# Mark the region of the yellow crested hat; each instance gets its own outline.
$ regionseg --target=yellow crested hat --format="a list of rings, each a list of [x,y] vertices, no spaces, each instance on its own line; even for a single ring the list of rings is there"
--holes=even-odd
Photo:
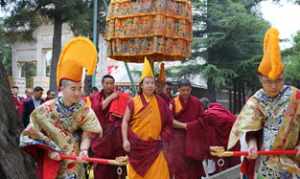
[[[143,70],[142,72],[141,81],[146,77],[154,77],[154,76],[151,65],[148,59],[145,57],[144,62]]]
[[[87,71],[87,75],[93,75],[94,72],[96,68],[97,58],[97,52],[96,48],[92,42],[87,38],[83,37],[76,37],[72,39],[64,46],[64,47],[60,55],[57,67],[57,74],[56,79],[57,85],[59,88],[61,80],[65,80],[63,79],[79,82],[82,80],[83,69],[85,68]]]
[[[275,80],[279,78],[279,76],[283,73],[284,65],[282,62],[280,50],[279,41],[279,32],[276,28],[272,27],[267,30],[267,31],[264,38],[264,54],[261,62],[258,68],[258,72],[262,75],[267,77],[271,79],[271,80]]]

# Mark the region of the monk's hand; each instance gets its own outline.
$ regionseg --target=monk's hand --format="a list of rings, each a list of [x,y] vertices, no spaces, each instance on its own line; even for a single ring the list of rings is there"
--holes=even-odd
[[[83,158],[88,157],[88,150],[81,150],[79,154],[79,158],[77,159],[80,159],[76,161],[82,163],[87,163],[87,161],[85,160],[83,160]]]
[[[113,92],[110,96],[111,99],[115,99],[119,96],[118,92]]]
[[[257,157],[257,143],[255,139],[253,139],[249,141],[248,146],[248,154],[247,158],[250,159],[256,159]]]
[[[183,129],[186,130],[188,129],[187,124],[188,123],[184,123],[183,125]]]
[[[60,161],[61,159],[61,157],[59,153],[57,152],[49,152],[48,154],[49,158],[53,160]]]
[[[126,152],[130,152],[130,144],[128,140],[124,140],[123,144],[123,148]]]

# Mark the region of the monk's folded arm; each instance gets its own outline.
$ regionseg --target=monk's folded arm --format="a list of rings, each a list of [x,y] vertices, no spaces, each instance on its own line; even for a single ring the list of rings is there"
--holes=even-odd
[[[103,99],[102,106],[102,110],[105,110],[109,105],[113,99],[114,99],[112,95],[108,96],[104,101]]]

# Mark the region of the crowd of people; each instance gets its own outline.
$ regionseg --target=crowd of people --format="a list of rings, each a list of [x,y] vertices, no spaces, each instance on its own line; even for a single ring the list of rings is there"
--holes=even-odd
[[[88,97],[90,101],[90,106],[99,122],[102,128],[103,132],[100,137],[93,138],[89,150],[90,155],[97,158],[114,159],[129,154],[129,162],[133,156],[134,160],[132,167],[130,161],[128,168],[122,167],[96,164],[93,166],[94,174],[94,178],[115,179],[119,177],[124,178],[128,175],[135,179],[137,175],[147,178],[169,178],[173,176],[180,179],[198,179],[202,176],[207,176],[238,164],[240,162],[225,162],[226,166],[219,166],[223,168],[210,171],[204,169],[202,163],[209,159],[215,159],[209,154],[208,147],[208,141],[204,139],[196,141],[197,136],[187,136],[188,125],[191,125],[191,131],[197,132],[200,129],[204,133],[210,134],[208,135],[200,134],[200,138],[209,137],[215,141],[210,145],[219,145],[226,146],[226,136],[228,136],[235,117],[219,103],[208,103],[206,98],[199,100],[198,98],[191,95],[192,89],[191,83],[186,79],[179,81],[178,91],[178,95],[174,98],[171,93],[171,88],[172,84],[168,82],[162,82],[152,77],[144,76],[140,86],[140,91],[138,96],[134,97],[129,94],[117,90],[114,77],[110,75],[104,75],[101,82],[102,89],[93,88],[93,90]],[[34,112],[54,101],[60,99],[64,96],[63,91],[57,98],[54,92],[48,90],[46,98],[42,98],[44,90],[40,87],[26,90],[26,97],[18,97],[18,87],[12,87],[13,98],[25,129],[33,118]],[[153,140],[153,146],[150,145],[142,151],[138,149],[144,145],[143,140]],[[200,148],[201,155],[193,158],[193,150],[195,143],[200,147],[194,155],[197,156]],[[148,109],[143,109],[143,112],[138,110],[137,116],[133,115],[138,108],[143,108],[144,103],[149,103]],[[226,127],[227,132],[221,132],[223,140],[219,138],[217,130],[221,127],[223,131]],[[127,137],[127,132],[122,132],[122,127],[124,131],[131,131]],[[219,112],[213,112],[214,116],[209,113],[214,110]],[[86,96],[81,96],[81,99],[87,99]],[[121,174],[116,171],[121,168]],[[46,115],[44,111],[39,115]],[[191,141],[187,137],[193,138]],[[129,121],[136,121],[136,125],[135,123]],[[139,125],[145,125],[143,128]]]
[[[100,158],[117,160],[121,158],[127,162],[127,166],[113,166],[94,163],[92,171],[94,179],[115,179],[119,178],[140,179],[199,179],[225,170],[240,163],[240,158],[217,158],[210,155],[209,146],[219,146],[240,151],[239,140],[245,136],[246,150],[250,153],[243,161],[241,170],[244,178],[299,178],[299,156],[257,156],[257,150],[288,149],[299,149],[300,109],[300,91],[293,87],[284,85],[283,76],[284,67],[281,61],[278,45],[278,31],[272,27],[266,34],[264,57],[258,68],[258,77],[263,87],[249,99],[239,115],[234,115],[219,102],[211,102],[206,98],[199,99],[192,95],[192,86],[190,80],[182,79],[178,81],[177,96],[172,96],[170,89],[172,85],[166,81],[165,70],[161,70],[159,76],[155,77],[150,62],[145,58],[142,75],[139,82],[138,94],[134,96],[116,89],[114,76],[108,75],[103,76],[101,83],[102,88],[99,92],[95,87],[89,96],[82,96],[82,75],[83,67],[87,69],[87,74],[94,74],[97,51],[93,45],[88,39],[81,37],[75,38],[64,47],[58,65],[57,82],[60,92],[60,96],[50,91],[45,100],[41,98],[44,89],[37,87],[33,91],[27,90],[26,98],[17,97],[18,87],[12,87],[13,98],[25,128],[20,137],[20,146],[35,158],[37,165],[37,174],[39,178],[82,179],[86,177],[86,169],[83,159],[78,161],[63,160],[61,154]]]
[[[29,121],[30,115],[34,109],[41,105],[43,103],[56,97],[56,92],[54,91],[48,90],[46,94],[46,97],[43,98],[44,89],[42,87],[38,86],[34,87],[33,89],[29,88],[28,87],[25,91],[25,95],[20,97],[19,92],[19,87],[17,86],[12,86],[11,88],[12,100],[17,110],[19,118],[22,120],[23,128],[24,128],[28,125]]]

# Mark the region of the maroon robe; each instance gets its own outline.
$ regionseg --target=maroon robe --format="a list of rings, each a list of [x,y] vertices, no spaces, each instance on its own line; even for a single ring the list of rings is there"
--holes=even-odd
[[[190,156],[193,158],[196,158],[200,156],[207,157],[211,158],[217,163],[220,158],[215,158],[209,155],[209,146],[223,146],[225,149],[227,146],[228,140],[231,129],[236,118],[237,117],[219,103],[211,103],[201,117],[203,119],[189,125],[188,128],[194,129],[192,134],[194,137],[197,140],[203,137],[207,138],[201,143],[195,141],[191,141],[194,145],[193,151]],[[216,165],[216,173],[221,171],[229,168],[240,163],[240,158],[222,158],[225,162],[223,166]],[[197,150],[204,143],[206,144],[205,149],[201,151]],[[204,134],[201,132],[196,132],[199,131],[204,131],[202,130],[208,131]],[[239,146],[237,145],[234,150],[239,150]]]
[[[14,103],[16,107],[19,118],[22,119],[22,115],[24,110],[24,106],[22,105],[24,105],[22,99],[18,97],[14,96],[12,96],[12,100]]]
[[[204,176],[204,172],[202,164],[202,160],[196,160],[191,158],[187,156],[187,152],[194,147],[193,144],[188,142],[189,140],[187,134],[188,132],[182,129],[173,129],[173,137],[168,146],[167,159],[170,165],[171,176],[175,176],[176,179],[198,179],[202,176]],[[174,112],[174,116],[177,121],[183,122],[188,124],[198,120],[202,114],[204,109],[202,104],[195,96],[191,96],[185,104],[179,96],[180,102],[182,106],[182,110],[177,113]],[[173,103],[174,109],[176,108],[175,103]]]
[[[163,93],[160,93],[159,96],[165,101],[168,106],[170,106],[172,103],[172,98],[167,95]]]
[[[165,135],[169,137],[164,137],[163,139],[163,143],[165,152],[167,152],[166,150],[168,147],[170,141],[172,137],[173,130],[172,123],[170,126],[165,129]],[[163,93],[160,93],[159,95],[164,102],[165,102],[167,106],[170,111],[170,115],[172,116],[170,116],[173,120],[173,115],[171,111],[172,109],[172,98],[167,95]],[[169,166],[170,164],[170,163],[166,157],[168,164]],[[170,169],[170,166],[169,167]]]
[[[152,140],[146,141],[141,139],[128,127],[128,138],[130,142],[131,146],[130,152],[128,153],[129,161],[131,165],[140,176],[144,176],[148,170],[152,165],[155,161],[159,154],[164,148],[163,141],[167,141],[171,138],[171,134],[170,134],[168,129],[172,127],[172,113],[169,109],[164,99],[159,96],[156,96],[157,101],[159,108],[161,119],[162,128],[160,133],[161,137],[161,140]],[[148,104],[145,99],[144,95],[140,95],[143,105],[142,111]],[[133,101],[130,101],[128,105],[130,111],[135,111]]]
[[[37,145],[24,147],[23,150],[25,151],[33,157],[36,162],[36,177],[39,179],[56,179],[57,177],[60,165],[60,161],[53,160],[49,158],[48,153],[54,151],[48,146],[43,144],[39,144]]]
[[[109,112],[112,115],[109,117],[115,117],[122,118],[125,112],[127,104],[128,104],[129,98],[129,94],[127,93],[119,93],[119,96],[117,100],[113,100],[110,105]]]
[[[125,154],[122,145],[121,122],[122,115],[117,117],[111,113],[112,102],[110,104],[104,111],[102,108],[102,103],[105,97],[103,91],[95,93],[91,98],[92,107],[96,114],[103,128],[103,137],[94,139],[93,138],[91,148],[94,157],[101,158],[114,159],[119,156],[124,156]],[[94,165],[94,179],[101,179],[103,178],[108,179],[114,179],[118,178],[117,172],[117,167],[113,166],[103,165]],[[125,178],[126,174],[126,167],[122,167],[123,171],[122,178]],[[120,107],[125,108],[127,104],[125,105]],[[117,98],[113,101],[118,100]],[[122,99],[122,104],[124,103]],[[121,104],[117,102],[116,104]]]

